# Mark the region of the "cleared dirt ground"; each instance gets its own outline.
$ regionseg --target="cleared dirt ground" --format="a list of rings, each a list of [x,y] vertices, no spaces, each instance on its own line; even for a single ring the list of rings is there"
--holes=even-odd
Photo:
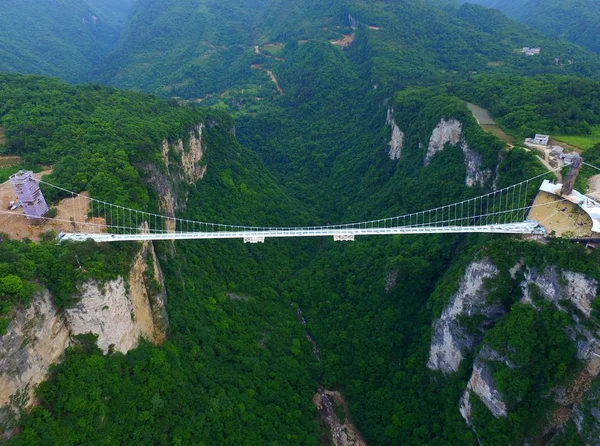
[[[14,166],[22,163],[22,159],[20,157],[16,156],[0,156],[0,168],[2,168]]]
[[[8,210],[10,202],[16,200],[16,196],[9,181],[0,184],[0,233],[4,233],[13,239],[22,239],[26,237],[32,240],[38,241],[43,233],[52,230],[59,232],[67,232],[82,231],[94,233],[104,232],[105,220],[97,218],[88,221],[89,201],[82,197],[71,198],[62,200],[55,206],[58,212],[54,220],[41,219],[37,220],[28,220],[25,216],[22,207],[13,211]],[[51,171],[44,171],[35,175],[38,180],[42,176],[51,173]],[[88,196],[84,192],[82,196]]]
[[[348,46],[354,42],[356,36],[354,32],[353,34],[348,35],[344,35],[343,39],[329,41],[334,45],[344,47]]]
[[[546,229],[548,233],[554,231],[557,236],[568,236],[580,238],[592,237],[592,220],[583,210],[573,203],[567,201],[555,202],[561,198],[546,192],[539,192],[532,209],[527,219],[538,221]]]

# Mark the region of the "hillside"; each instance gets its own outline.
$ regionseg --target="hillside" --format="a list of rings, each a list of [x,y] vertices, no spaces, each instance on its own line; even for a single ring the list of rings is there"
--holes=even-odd
[[[600,53],[600,1],[594,0],[468,0],[468,3],[474,3],[501,11],[509,17],[526,24],[548,36],[569,41],[596,53]]]
[[[12,436],[8,444],[192,444],[363,445],[592,444],[597,437],[600,394],[600,251],[564,239],[477,234],[358,237],[350,244],[323,239],[269,239],[257,245],[234,240],[197,240],[144,243],[55,243],[58,226],[45,222],[30,237],[0,235],[0,406],[0,435]],[[89,8],[103,8],[108,22],[125,27],[109,56],[93,67],[92,78],[105,84],[72,85],[47,77],[0,73],[0,155],[20,164],[0,169],[0,182],[20,168],[31,168],[56,185],[121,206],[203,222],[264,226],[326,225],[391,217],[467,200],[538,175],[551,176],[534,151],[519,147],[522,139],[538,132],[587,138],[599,127],[600,57],[569,43],[558,41],[479,5],[433,7],[426,1],[298,0],[138,0],[133,4],[88,0]],[[514,142],[510,147],[480,125],[469,106],[482,106]],[[75,207],[71,194],[42,188],[54,208]],[[585,150],[584,160],[600,166],[600,144]],[[519,52],[523,46],[541,46],[541,54],[530,57]],[[593,171],[583,169],[577,187],[583,191]],[[529,186],[524,195],[531,204],[537,191]],[[574,220],[557,202],[556,213]],[[77,227],[67,214],[62,225]]]
[[[30,0],[6,0],[2,5],[0,12],[0,71],[52,75],[72,82],[83,80],[89,71],[101,61],[112,48],[116,45],[128,14],[132,1],[96,0],[84,1],[74,0],[37,2]]]
[[[250,66],[263,65],[277,73],[279,65],[285,67],[285,58],[271,51],[280,52],[282,44],[311,40],[338,42],[346,36],[352,36],[346,51],[363,79],[369,79],[372,86],[397,87],[410,82],[431,82],[454,75],[458,78],[466,73],[479,72],[542,73],[576,73],[596,77],[599,60],[574,46],[554,41],[481,8],[465,7],[456,13],[447,13],[414,0],[397,4],[378,1],[367,4],[352,0],[329,2],[302,1],[294,3],[274,1],[215,2],[209,1],[199,4],[190,0],[167,4],[146,0],[137,2],[119,47],[97,71],[97,79],[115,86],[140,89],[164,95],[201,99],[213,94],[222,94],[233,87],[257,92],[268,87],[268,78]],[[517,51],[524,46],[544,46],[544,54],[537,58],[526,58]],[[571,65],[554,65],[554,58],[577,60]],[[263,45],[266,51],[259,53],[255,52],[255,45]],[[170,23],[177,23],[177,29],[169,29]]]

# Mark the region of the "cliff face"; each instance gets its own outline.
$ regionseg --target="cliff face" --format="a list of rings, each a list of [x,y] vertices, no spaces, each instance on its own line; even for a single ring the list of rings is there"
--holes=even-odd
[[[207,165],[200,165],[204,155],[202,135],[203,136],[204,123],[199,123],[196,127],[189,132],[189,147],[186,148],[183,140],[179,139],[171,144],[165,139],[162,144],[162,157],[168,173],[173,177],[178,176],[169,171],[172,164],[169,159],[169,151],[173,150],[181,160],[180,166],[182,170],[183,178],[190,185],[203,178],[207,169]]]
[[[471,375],[459,404],[459,411],[468,424],[472,423],[472,398],[478,398],[495,417],[508,416],[509,410],[502,394],[497,388],[492,372],[495,363],[501,363],[513,371],[519,367],[487,344],[481,345],[485,325],[503,315],[507,310],[498,303],[489,301],[488,287],[493,287],[493,281],[501,272],[490,260],[481,260],[473,262],[467,267],[459,285],[459,289],[450,299],[440,318],[434,321],[428,368],[435,370],[440,370],[446,373],[457,372],[466,351],[470,352],[481,346],[474,360]],[[564,330],[576,347],[576,356],[584,365],[573,380],[552,390],[552,398],[560,406],[561,424],[553,424],[551,428],[561,427],[571,415],[582,437],[600,432],[600,384],[593,382],[600,373],[600,333],[589,321],[593,303],[598,294],[598,282],[583,274],[548,266],[541,270],[526,266],[522,260],[508,271],[521,295],[521,303],[530,305],[542,311],[536,303],[540,298],[551,303],[559,310],[569,314],[572,321]],[[473,335],[464,327],[463,316],[481,315],[479,326],[481,332]],[[559,419],[558,410],[556,416],[549,415],[548,420]]]
[[[400,159],[403,147],[405,135],[400,129],[396,123],[394,119],[394,111],[391,106],[388,110],[386,124],[391,127],[392,132],[391,139],[389,143],[389,156],[391,160],[396,160]]]
[[[168,324],[165,306],[166,295],[162,283],[162,277],[159,273],[154,251],[150,243],[146,242],[136,257],[130,271],[127,283],[121,278],[101,284],[96,282],[85,283],[80,289],[80,299],[75,307],[65,311],[65,317],[71,336],[91,332],[98,335],[98,346],[106,353],[111,349],[124,353],[136,347],[140,337],[152,342],[159,343],[165,338]]]
[[[485,283],[486,279],[495,278],[499,272],[498,268],[488,260],[479,260],[471,263],[466,269],[458,290],[450,299],[440,318],[433,322],[433,332],[428,363],[427,367],[432,370],[438,370],[448,373],[457,372],[464,355],[464,350],[471,351],[475,347],[476,343],[481,341],[481,336],[467,332],[461,325],[459,321],[459,316],[469,316],[482,315],[487,319],[497,317],[502,314],[502,308],[497,305],[486,304],[486,298],[489,292],[486,288]]]
[[[425,165],[429,164],[437,153],[443,150],[446,144],[455,145],[460,145],[463,152],[466,172],[465,184],[470,187],[478,185],[483,186],[492,176],[491,170],[487,169],[482,169],[482,159],[478,152],[470,148],[463,134],[463,124],[459,121],[455,119],[444,120],[443,118],[434,129],[431,136],[425,158]]]
[[[460,413],[469,425],[471,424],[471,412],[472,414],[471,402],[472,394],[475,394],[482,401],[495,417],[498,417],[507,415],[507,408],[501,393],[496,388],[489,368],[488,361],[492,361],[503,362],[510,367],[514,367],[513,364],[497,352],[486,345],[482,349],[474,362],[472,374],[465,391],[460,401],[459,406]]]
[[[77,304],[63,313],[59,313],[48,291],[43,291],[35,295],[29,308],[18,313],[10,325],[7,334],[0,338],[0,428],[10,428],[10,420],[15,418],[15,409],[30,406],[34,401],[34,388],[44,380],[50,366],[59,360],[65,349],[73,343],[72,337],[77,334],[92,333],[98,335],[98,346],[106,353],[112,350],[124,353],[138,345],[140,337],[154,343],[160,343],[165,339],[168,322],[165,306],[166,296],[161,272],[151,243],[147,242],[135,258],[127,282],[122,278],[104,283],[90,281],[83,284],[80,288]]]
[[[162,140],[161,156],[164,167],[163,169],[152,163],[141,163],[137,165],[145,174],[145,181],[156,190],[162,211],[170,217],[174,217],[177,210],[185,206],[188,196],[179,196],[175,184],[182,181],[188,184],[193,184],[205,176],[207,169],[207,164],[202,162],[205,158],[205,144],[203,140],[204,123],[199,123],[190,131],[186,140],[180,139],[174,141]]]

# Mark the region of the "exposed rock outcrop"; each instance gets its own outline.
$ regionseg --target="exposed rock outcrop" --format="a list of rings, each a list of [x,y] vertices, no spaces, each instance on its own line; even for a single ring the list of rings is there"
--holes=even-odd
[[[561,406],[548,417],[550,428],[561,428],[571,415],[580,432],[600,432],[600,416],[596,423],[594,413],[600,415],[600,405],[588,402],[594,397],[589,397],[587,402],[582,403],[585,394],[600,373],[600,343],[599,334],[585,322],[591,314],[592,302],[596,299],[599,282],[583,274],[559,269],[554,266],[548,266],[541,272],[532,267],[526,267],[522,259],[508,272],[514,281],[522,274],[523,279],[519,285],[523,294],[522,303],[539,307],[539,298],[550,302],[562,311],[570,313],[574,323],[566,328],[566,332],[577,347],[577,358],[585,362],[585,366],[570,383],[554,388],[552,392],[555,402]],[[501,394],[495,387],[489,364],[495,362],[500,362],[512,369],[516,368],[515,364],[485,344],[474,362],[472,374],[459,405],[460,414],[471,425],[472,399],[476,394],[495,417],[507,416],[507,408]]]
[[[596,446],[600,445],[600,389],[597,382],[588,393],[584,400],[574,405],[571,415],[583,444]],[[594,377],[598,375],[597,372]]]
[[[312,401],[316,406],[320,416],[324,423],[328,425],[331,436],[331,444],[338,446],[366,446],[367,444],[349,417],[349,411],[346,403],[340,392],[327,390],[322,387],[314,396]],[[343,421],[338,417],[335,407],[342,407],[345,415]]]
[[[460,401],[459,409],[461,414],[468,424],[471,425],[471,415],[472,411],[471,404],[471,393],[477,395],[481,401],[485,404],[495,417],[507,416],[507,408],[501,393],[496,388],[492,376],[486,361],[490,361],[503,362],[510,367],[515,367],[512,363],[495,351],[486,345],[481,350],[474,362],[472,374],[465,391]]]
[[[63,313],[56,308],[48,291],[40,292],[33,297],[30,307],[17,313],[6,334],[0,338],[0,431],[11,427],[10,420],[14,420],[17,406],[22,408],[33,404],[35,387],[44,380],[50,366],[59,360],[66,348],[73,344],[73,335],[91,333],[96,334],[98,346],[106,353],[111,350],[125,352],[136,347],[142,337],[154,343],[160,343],[165,339],[168,322],[165,306],[166,296],[162,275],[152,244],[147,241],[134,260],[127,282],[122,278],[102,283],[89,281],[80,286],[77,304]]]
[[[200,123],[190,130],[187,140],[179,139],[173,142],[163,139],[161,154],[164,170],[153,163],[139,163],[135,165],[145,173],[144,180],[147,184],[151,185],[157,193],[162,211],[169,217],[175,217],[175,213],[179,208],[184,208],[187,201],[187,194],[179,195],[175,186],[178,182],[183,181],[192,184],[203,178],[207,170],[207,164],[203,163],[205,151],[203,140],[204,123]],[[167,232],[174,230],[174,222],[166,220],[165,223]],[[217,124],[213,121],[209,121],[205,124],[210,127]]]
[[[500,304],[487,303],[486,298],[489,292],[486,288],[486,280],[496,277],[500,270],[489,260],[485,259],[472,262],[467,268],[457,291],[450,299],[440,318],[434,321],[429,358],[427,365],[431,370],[440,370],[446,373],[456,372],[463,358],[463,350],[471,351],[481,336],[476,334],[468,333],[460,324],[458,320],[459,316],[465,316],[484,315],[487,320],[499,317],[504,311]]]
[[[27,403],[33,399],[34,387],[43,380],[50,365],[58,360],[66,348],[71,344],[69,328],[56,308],[48,291],[43,291],[34,296],[30,306],[27,310],[18,312],[8,328],[8,332],[0,338],[0,406],[4,406],[10,403],[12,396],[20,392],[25,394],[22,397]],[[0,417],[0,426],[3,421]]]
[[[172,178],[177,177],[169,169],[172,164],[169,159],[169,151],[173,149],[181,160],[180,164],[183,174],[183,179],[190,184],[192,184],[203,178],[207,170],[207,166],[201,163],[204,155],[203,142],[202,140],[204,124],[200,122],[196,127],[189,132],[189,148],[186,148],[184,140],[179,139],[172,143],[163,139],[162,148],[162,158],[168,172]]]
[[[175,212],[180,206],[180,199],[175,188],[173,187],[166,174],[159,170],[155,164],[147,163],[141,163],[136,166],[141,169],[146,174],[143,181],[152,186],[157,193],[161,208],[166,215],[170,217],[175,217]]]
[[[140,337],[155,343],[161,343],[166,336],[167,318],[165,307],[166,296],[162,283],[162,275],[154,268],[158,268],[154,251],[150,243],[146,242],[142,250],[137,254],[129,274],[128,289],[123,277],[103,284],[95,282],[87,282],[80,289],[80,299],[74,308],[68,309],[65,313],[67,324],[72,336],[91,332],[98,335],[97,346],[107,353],[111,348],[124,353],[138,346]]]
[[[591,306],[596,297],[598,288],[598,282],[582,274],[569,271],[558,272],[556,267],[547,267],[541,274],[534,268],[528,268],[525,275],[525,279],[521,285],[523,292],[523,302],[532,303],[531,292],[530,285],[535,285],[539,291],[541,297],[553,303],[560,309],[565,310],[561,306],[560,301],[565,300],[571,302],[585,317],[589,317],[591,313]]]
[[[388,110],[386,124],[390,126],[392,130],[392,134],[391,139],[389,143],[389,156],[391,160],[396,160],[400,159],[402,152],[404,141],[405,135],[400,129],[396,123],[394,119],[394,112],[392,106]]]
[[[442,119],[434,129],[431,135],[425,160],[425,165],[429,164],[435,155],[437,153],[443,150],[446,144],[456,145],[462,140],[462,123],[455,119],[450,119],[448,120]]]
[[[387,273],[385,281],[385,291],[388,295],[392,293],[397,284],[398,274],[399,276],[399,270],[392,270]]]
[[[483,186],[485,182],[492,178],[492,173],[490,169],[482,169],[482,159],[478,152],[470,148],[463,134],[463,124],[459,121],[455,119],[444,120],[443,118],[434,129],[430,138],[424,164],[427,166],[438,152],[443,151],[446,144],[455,145],[460,145],[463,152],[466,171],[465,185],[471,187],[478,185]]]

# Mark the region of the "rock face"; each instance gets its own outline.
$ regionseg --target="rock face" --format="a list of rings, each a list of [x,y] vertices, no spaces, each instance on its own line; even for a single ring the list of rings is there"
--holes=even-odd
[[[200,165],[204,155],[202,136],[204,127],[204,123],[199,123],[196,127],[189,132],[189,148],[187,151],[183,140],[179,139],[173,143],[169,143],[167,140],[163,140],[162,147],[162,157],[168,173],[170,174],[169,169],[172,163],[169,160],[169,150],[174,150],[181,159],[181,167],[183,174],[183,179],[190,184],[192,184],[203,178],[207,169],[207,165]]]
[[[166,335],[167,322],[164,288],[162,288],[162,276],[157,277],[157,266],[154,250],[147,242],[136,257],[129,274],[129,291],[125,282],[122,278],[102,284],[95,282],[88,282],[81,287],[80,293],[81,297],[76,306],[66,311],[66,319],[71,335],[84,334],[90,332],[98,335],[97,345],[106,353],[111,349],[124,353],[136,347],[141,337],[152,342],[159,343],[163,341]],[[154,265],[150,270],[148,263]],[[149,255],[152,262],[147,262]]]
[[[553,390],[555,402],[561,406],[550,419],[560,419],[563,424],[571,414],[580,434],[585,431],[594,433],[592,438],[597,438],[597,434],[600,430],[600,421],[595,421],[594,409],[600,416],[600,392],[594,397],[588,397],[588,401],[582,404],[583,396],[594,380],[600,373],[600,343],[599,334],[584,323],[591,313],[591,306],[597,295],[598,289],[597,281],[583,274],[570,271],[562,271],[554,266],[548,266],[541,273],[535,268],[527,267],[520,260],[509,272],[513,280],[517,279],[519,270],[523,272],[523,279],[519,285],[523,294],[522,303],[536,306],[536,300],[543,299],[552,303],[560,310],[571,313],[574,324],[566,328],[567,333],[577,346],[577,358],[586,362],[585,366],[579,373],[572,384],[566,387],[559,386]],[[485,405],[495,417],[507,416],[507,408],[501,394],[496,388],[488,365],[493,362],[502,362],[511,369],[517,366],[485,344],[474,361],[472,374],[459,404],[460,412],[467,423],[471,425],[472,399],[476,395]],[[560,423],[554,427],[561,427]]]
[[[69,329],[63,318],[58,312],[53,303],[49,291],[44,291],[33,296],[30,307],[25,311],[19,312],[11,323],[6,334],[0,338],[0,406],[4,406],[10,403],[11,397],[19,392],[21,398],[28,402],[32,400],[35,385],[42,381],[50,365],[57,361],[71,342]]]
[[[157,193],[161,208],[168,217],[175,217],[175,212],[179,207],[180,201],[175,188],[171,184],[167,175],[157,168],[156,164],[146,163],[141,163],[136,166],[147,174],[144,177],[145,182],[153,187]]]
[[[391,270],[386,275],[384,288],[387,295],[390,295],[396,286],[399,273],[399,270]]]
[[[135,165],[145,173],[144,181],[156,190],[160,203],[161,208],[168,217],[175,217],[175,213],[179,208],[184,208],[187,201],[187,194],[181,197],[177,191],[176,183],[182,181],[192,184],[203,178],[207,170],[207,165],[202,163],[205,153],[205,149],[202,137],[205,124],[200,122],[189,132],[187,148],[183,138],[170,143],[167,139],[162,141],[161,157],[165,168],[161,169],[155,163],[139,163]],[[167,231],[174,231],[174,224],[171,220],[165,222]],[[175,153],[176,161],[171,160],[169,155],[171,151]],[[215,122],[209,121],[206,125],[215,126]]]
[[[392,134],[391,139],[389,143],[389,156],[391,160],[396,160],[400,159],[404,142],[405,135],[400,129],[395,122],[393,117],[394,113],[393,109],[391,106],[388,110],[386,124],[390,126],[392,130]]]
[[[459,409],[461,414],[468,424],[471,424],[471,394],[473,393],[477,395],[481,401],[485,404],[495,417],[507,416],[507,408],[501,393],[496,388],[492,376],[486,361],[492,361],[503,362],[510,367],[514,367],[507,359],[502,357],[499,353],[493,350],[488,346],[484,346],[477,357],[474,362],[472,374],[465,391],[460,401]]]
[[[462,140],[462,123],[455,119],[446,120],[442,119],[434,129],[431,135],[425,160],[425,165],[429,164],[435,155],[437,153],[443,150],[446,144],[456,145]]]
[[[483,170],[481,166],[482,162],[481,156],[474,150],[469,147],[463,134],[463,125],[460,121],[453,119],[446,120],[442,119],[434,129],[429,142],[424,164],[427,166],[438,152],[443,151],[446,144],[455,145],[460,145],[463,152],[466,172],[465,184],[470,187],[478,185],[483,186],[492,176],[491,170],[487,169]]]
[[[92,333],[98,335],[98,345],[105,353],[111,350],[125,352],[136,347],[142,337],[154,343],[160,343],[165,339],[168,322],[165,306],[166,296],[161,272],[151,243],[147,242],[135,259],[128,278],[129,290],[122,278],[101,284],[92,280],[82,285],[79,292],[80,298],[75,307],[59,314],[48,291],[44,291],[35,295],[29,308],[18,313],[8,328],[8,333],[0,338],[0,429],[7,428],[8,420],[14,417],[14,410],[18,407],[27,407],[34,402],[34,388],[44,380],[50,365],[58,361],[66,348],[73,344],[72,337],[77,334]]]
[[[532,303],[530,285],[536,285],[541,297],[557,305],[559,309],[563,309],[560,305],[560,300],[569,300],[585,317],[589,317],[591,313],[591,306],[596,297],[598,286],[597,281],[582,274],[569,271],[563,271],[559,273],[555,267],[547,267],[541,274],[534,268],[528,268],[523,283],[520,285],[523,290],[524,301],[528,303]]]
[[[463,358],[463,349],[471,351],[476,344],[479,336],[467,333],[458,321],[458,316],[466,316],[483,315],[488,319],[499,317],[503,311],[502,307],[498,304],[486,304],[486,298],[489,293],[485,286],[485,280],[496,277],[500,271],[493,263],[486,259],[472,262],[467,268],[457,291],[450,299],[440,318],[433,322],[433,333],[430,348],[429,360],[427,364],[428,368],[434,370],[440,370],[446,373],[456,372]]]
[[[336,391],[330,391],[321,387],[312,400],[315,405],[322,420],[329,427],[331,438],[330,444],[337,446],[366,446],[367,444],[349,417],[349,412],[348,407],[344,399],[340,393]],[[343,407],[344,419],[340,419],[336,412],[336,407]]]

